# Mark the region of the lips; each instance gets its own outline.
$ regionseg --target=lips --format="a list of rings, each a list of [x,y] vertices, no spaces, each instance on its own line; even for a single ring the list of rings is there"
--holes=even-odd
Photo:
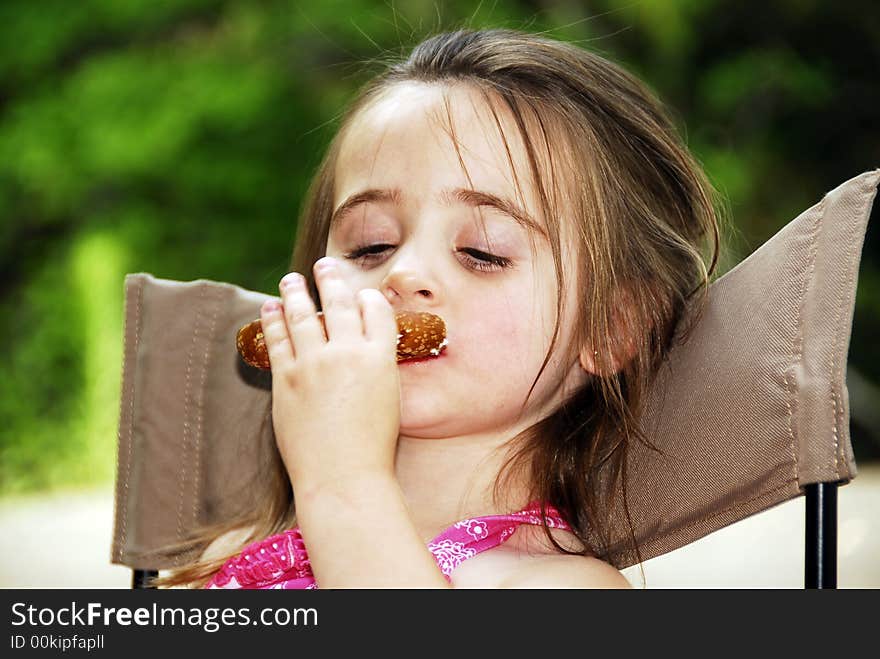
[[[399,362],[398,365],[401,366],[409,364],[419,364],[438,361],[446,356],[446,352],[444,349],[439,355],[435,356],[431,356],[411,359],[407,359]]]

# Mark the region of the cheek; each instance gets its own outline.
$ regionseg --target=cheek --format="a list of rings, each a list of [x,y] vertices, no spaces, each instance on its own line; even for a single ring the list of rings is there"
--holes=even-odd
[[[545,347],[541,320],[532,302],[525,299],[490,300],[472,311],[473,317],[467,325],[467,335],[462,337],[464,351],[469,361],[480,371],[485,371],[486,376],[497,378],[500,371],[509,374],[520,370],[524,377],[532,375],[535,359],[543,360]]]

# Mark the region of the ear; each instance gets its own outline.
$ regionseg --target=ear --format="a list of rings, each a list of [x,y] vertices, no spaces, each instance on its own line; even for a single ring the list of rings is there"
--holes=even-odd
[[[633,359],[638,349],[638,343],[636,337],[637,324],[627,311],[628,307],[618,306],[613,313],[613,328],[610,342],[603,346],[595,347],[586,344],[579,353],[579,360],[582,368],[587,372],[597,376],[608,376],[618,372]],[[601,350],[610,350],[611,355],[600,355]],[[629,296],[622,296],[623,300],[630,300]]]
[[[581,366],[585,371],[597,376],[607,376],[619,372],[624,366],[630,362],[637,352],[636,342],[630,338],[620,341],[612,341],[612,353],[607,360],[600,359],[600,352],[587,345],[580,351],[579,358]]]
[[[598,375],[596,361],[597,356],[598,358],[598,351],[592,349],[591,346],[585,346],[581,351],[579,357],[580,364],[583,370],[594,375]]]

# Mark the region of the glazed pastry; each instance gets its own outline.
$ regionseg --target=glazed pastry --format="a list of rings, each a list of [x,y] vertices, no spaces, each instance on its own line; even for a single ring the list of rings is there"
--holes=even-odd
[[[401,311],[396,314],[398,330],[397,343],[397,362],[439,355],[447,344],[445,323],[439,316],[426,312]],[[264,338],[260,319],[256,319],[239,329],[236,340],[237,349],[245,362],[254,367],[266,370],[270,369],[270,363]],[[323,321],[323,313],[318,311],[318,317]]]

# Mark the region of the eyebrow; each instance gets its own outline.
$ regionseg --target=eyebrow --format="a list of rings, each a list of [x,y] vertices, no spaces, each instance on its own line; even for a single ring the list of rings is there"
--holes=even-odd
[[[537,233],[546,238],[547,234],[543,227],[526,211],[514,202],[506,198],[483,191],[463,188],[448,188],[441,191],[438,196],[443,205],[448,206],[459,203],[472,207],[488,206],[496,209],[511,218],[526,229]],[[352,194],[335,209],[331,217],[330,229],[356,207],[362,204],[376,202],[389,202],[400,205],[404,196],[400,189],[370,189]]]

